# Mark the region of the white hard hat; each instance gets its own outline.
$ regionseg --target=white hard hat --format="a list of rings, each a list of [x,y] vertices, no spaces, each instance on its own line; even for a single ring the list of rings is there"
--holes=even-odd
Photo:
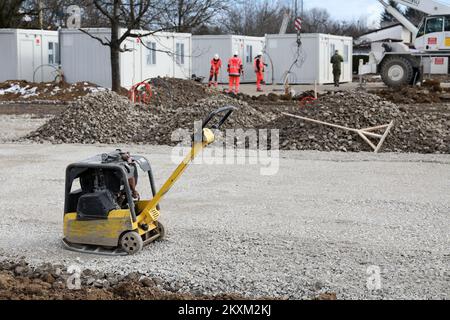
[[[218,60],[219,58],[219,54],[215,54],[214,57],[214,59]]]
[[[257,56],[263,56],[263,52],[261,51],[260,51]]]
[[[235,51],[234,54],[234,56],[238,56],[239,55],[238,51]]]

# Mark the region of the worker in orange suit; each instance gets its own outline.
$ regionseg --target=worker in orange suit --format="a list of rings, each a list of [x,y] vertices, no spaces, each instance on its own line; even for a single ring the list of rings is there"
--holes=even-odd
[[[264,82],[264,78],[265,66],[267,66],[263,61],[263,53],[261,52],[255,57],[254,62],[254,68],[256,75],[256,80],[257,90],[258,92],[262,92],[261,84]]]
[[[208,86],[211,87],[213,84],[216,88],[218,85],[218,77],[220,70],[222,66],[222,62],[218,54],[215,54],[212,60],[211,61],[211,65],[209,82]],[[214,78],[214,82],[213,80]]]
[[[239,52],[235,51],[233,57],[229,59],[228,63],[228,67],[227,70],[229,74],[229,88],[228,93],[234,92],[235,94],[239,94],[240,78],[241,74],[243,74],[243,66],[241,58],[240,58],[238,53]],[[233,89],[234,86],[234,91]]]

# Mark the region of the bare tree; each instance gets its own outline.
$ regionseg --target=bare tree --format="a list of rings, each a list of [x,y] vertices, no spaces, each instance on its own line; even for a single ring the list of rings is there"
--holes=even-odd
[[[313,8],[313,9],[306,11],[303,17],[302,31],[306,33],[329,33],[329,29],[331,29],[333,22],[330,18],[330,15],[326,9],[318,8]]]
[[[405,11],[405,17],[417,26],[422,22],[422,20],[426,15],[426,14],[411,7],[407,7]]]
[[[398,22],[395,17],[394,17],[385,9],[381,15],[380,19],[380,23],[381,27],[389,26],[394,24]],[[401,12],[400,7],[397,2],[390,0],[387,3],[395,9]]]
[[[270,33],[278,33],[282,22],[284,13],[286,9],[282,1],[271,1],[265,0],[260,2],[236,1],[235,5],[227,11],[225,15],[220,19],[219,24],[225,33],[258,36],[263,36]]]
[[[159,1],[145,0],[92,0],[93,4],[98,12],[109,21],[109,25],[111,29],[110,39],[97,37],[96,35],[92,34],[87,30],[82,28],[79,30],[101,43],[101,44],[110,48],[110,53],[112,88],[113,91],[119,91],[121,87],[120,66],[119,61],[120,53],[130,50],[121,47],[122,43],[129,37],[136,38],[151,35],[163,30],[162,28],[150,31],[136,33],[134,30],[150,25],[166,8],[161,6]],[[125,30],[121,33],[121,28]]]
[[[193,32],[194,30],[211,22],[212,19],[227,9],[230,1],[228,0],[161,0],[165,5],[166,10],[162,12],[159,18],[159,22],[162,26],[175,28],[174,29],[179,32]]]
[[[25,0],[0,0],[0,28],[16,28],[24,25],[25,23],[24,19],[28,16],[37,14],[37,10],[33,9],[34,5],[33,1]]]
[[[253,36],[263,36],[266,34],[278,34],[283,20],[284,14],[289,8],[283,5],[283,1],[276,2],[265,0],[256,3],[244,2],[230,10],[223,16],[218,25],[223,31],[223,33],[239,34]],[[305,11],[303,16],[302,33],[326,33],[356,37],[368,31],[367,21],[362,18],[358,20],[350,21],[339,21],[332,19],[327,9],[315,8]],[[296,33],[293,17],[288,26],[287,33]]]

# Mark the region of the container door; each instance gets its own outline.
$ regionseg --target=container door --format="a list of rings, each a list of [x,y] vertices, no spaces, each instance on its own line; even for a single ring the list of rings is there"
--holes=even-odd
[[[347,42],[343,41],[343,58],[344,60],[342,74],[342,81],[347,82],[351,82],[352,78],[352,63],[351,50],[350,46]]]
[[[20,52],[19,57],[19,79],[22,80],[33,81],[33,75],[35,67],[34,54],[34,39],[20,39],[19,52]]]
[[[243,63],[244,65],[244,76],[246,81],[256,81],[256,79],[253,67],[253,60],[255,56],[255,52],[254,51],[255,49],[253,44],[251,41],[247,41],[244,43],[245,51]]]
[[[244,41],[243,39],[239,39],[233,38],[232,43],[233,43],[232,48],[232,56],[236,50],[239,54],[239,58],[240,57],[243,63],[244,69],[244,75],[245,76],[241,77],[241,82],[247,81],[246,80],[248,76],[246,71],[245,73],[245,54]]]

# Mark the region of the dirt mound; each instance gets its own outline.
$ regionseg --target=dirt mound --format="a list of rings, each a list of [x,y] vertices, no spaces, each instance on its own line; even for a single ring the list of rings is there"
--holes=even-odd
[[[431,153],[450,153],[450,116],[439,118],[431,114],[423,113],[419,114],[413,111],[402,108],[375,95],[362,92],[339,92],[322,96],[312,107],[296,108],[290,111],[297,115],[352,128],[364,128],[387,124],[394,120],[395,124],[384,145],[383,151]],[[373,150],[357,134],[293,118],[282,116],[264,125],[263,128],[280,128],[280,149],[295,150],[346,151],[356,152]]]
[[[38,83],[23,81],[7,81],[0,83],[0,101],[39,101],[43,100],[48,101],[72,101],[87,94],[100,91],[105,91],[106,89],[88,82],[79,82],[71,84],[65,83],[48,82]]]
[[[442,89],[439,82],[428,81],[424,83],[423,87],[404,87],[400,89],[386,89],[371,91],[370,92],[375,94],[389,101],[399,104],[429,103],[437,103],[441,102]]]
[[[152,98],[150,103],[152,106],[174,108],[183,107],[188,104],[196,102],[209,96],[217,95],[217,91],[211,89],[206,86],[192,80],[187,80],[163,77],[165,78],[158,77],[149,80],[152,92]]]
[[[216,94],[199,100],[200,95],[188,96],[172,105],[166,100],[160,100],[167,104],[158,107],[131,103],[127,98],[108,91],[88,95],[73,103],[61,114],[53,118],[40,128],[26,136],[26,138],[37,142],[48,141],[54,143],[82,143],[86,144],[101,143],[123,143],[162,144],[175,145],[177,141],[171,141],[171,133],[177,129],[188,129],[193,131],[195,121],[202,121],[210,112],[226,105],[231,105],[238,108],[227,124],[227,128],[252,128],[259,124],[267,122],[269,119],[246,103],[220,94]]]
[[[224,300],[243,300],[244,297],[234,294],[225,294],[213,296],[197,295],[181,292],[174,284],[166,283],[160,278],[151,278],[139,273],[132,273],[125,276],[114,274],[107,274],[86,269],[79,274],[69,273],[64,266],[47,264],[31,268],[24,260],[17,262],[4,261],[0,263],[0,300],[62,300],[137,300],[188,300],[213,300],[217,299]]]
[[[18,261],[0,261],[0,300],[231,300],[245,300],[249,299],[268,300],[275,299],[270,297],[247,297],[234,293],[223,293],[214,295],[196,294],[183,290],[176,281],[170,283],[160,278],[153,278],[141,273],[134,272],[127,275],[119,275],[115,273],[106,273],[78,267],[71,272],[63,265],[53,265],[49,263],[37,266],[31,266],[24,260]],[[311,300],[337,300],[336,293],[320,293],[316,296],[312,296]]]

